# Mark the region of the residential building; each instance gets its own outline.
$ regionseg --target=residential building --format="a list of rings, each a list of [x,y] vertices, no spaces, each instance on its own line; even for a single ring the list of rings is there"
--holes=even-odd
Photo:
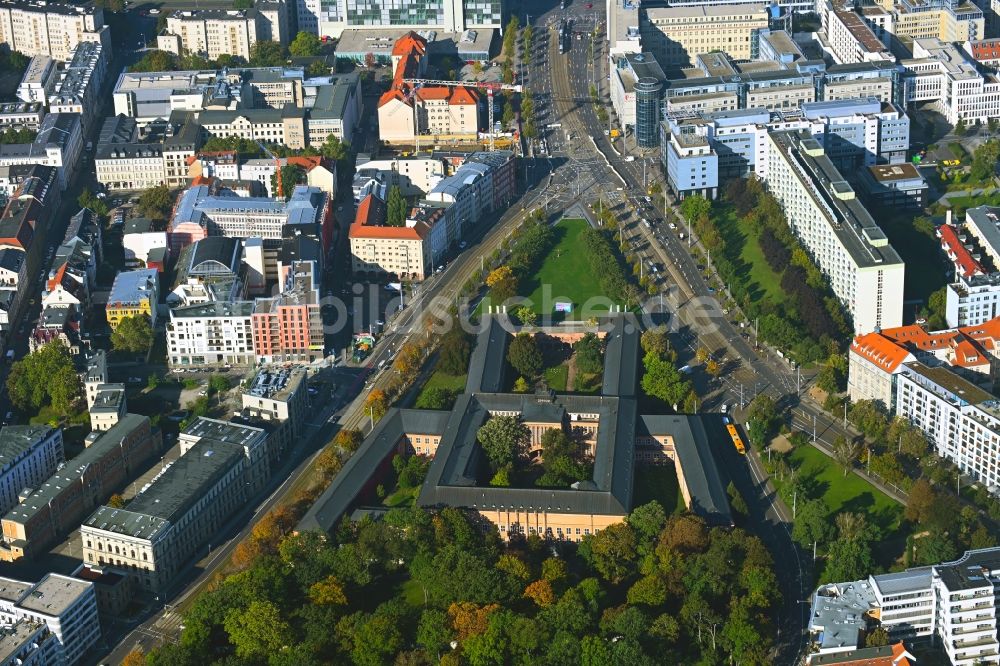
[[[189,160],[189,175],[190,179],[205,178],[216,178],[223,181],[239,181],[259,183],[262,190],[269,198],[278,196],[272,186],[272,176],[276,176],[282,166],[297,166],[303,169],[306,175],[306,185],[318,188],[335,200],[337,192],[337,182],[336,164],[324,158],[316,156],[296,156],[272,159],[264,158],[241,159],[236,152],[228,151],[219,153],[210,153],[200,152]]]
[[[175,132],[163,141],[163,155],[166,183],[171,189],[188,185],[187,167],[188,161],[195,154],[202,144],[201,130],[198,124],[188,117],[177,127]]]
[[[399,187],[404,197],[424,196],[447,175],[443,160],[426,157],[415,156],[378,160],[370,160],[357,164],[352,185],[354,193],[355,203],[359,203],[368,194],[374,192],[384,200],[387,194],[380,190],[394,186]]]
[[[45,104],[59,79],[58,64],[53,58],[47,55],[37,55],[32,57],[18,86],[16,94],[19,100],[28,103],[38,103]]]
[[[171,72],[123,72],[119,75],[113,92],[114,110],[115,114],[135,119],[138,124],[143,126],[155,121],[166,121],[174,111],[193,111],[205,108],[237,108],[242,99],[242,86],[232,86],[225,77],[220,80],[215,69]]]
[[[127,413],[127,404],[125,388],[125,384],[102,384],[97,387],[97,391],[94,402],[89,409],[92,432],[100,432],[109,430],[120,421]]]
[[[324,330],[320,309],[319,294],[319,267],[312,261],[301,261],[290,266],[284,275],[280,277],[281,293],[274,297],[256,299],[252,319],[254,350],[259,360],[266,362],[315,362],[325,357]]]
[[[660,66],[667,70],[674,70],[692,65],[696,55],[719,51],[736,60],[749,60],[757,54],[757,43],[759,32],[769,27],[768,15],[765,4],[724,4],[720,5],[678,6],[645,9],[646,19],[640,26],[643,50],[652,52]]]
[[[157,316],[157,304],[159,300],[159,277],[156,269],[139,269],[139,270],[119,272],[115,277],[106,307],[106,320],[113,331],[124,317],[141,316],[145,315],[150,318],[151,324],[155,327]]]
[[[55,167],[60,189],[64,189],[79,167],[83,144],[80,113],[49,113],[43,118],[38,134],[32,143],[22,144],[0,144],[0,166],[34,164]]]
[[[245,291],[245,272],[242,260],[243,251],[239,239],[214,236],[197,241],[183,248],[176,263],[176,276],[173,289],[165,298],[169,306],[199,304],[214,301],[229,302],[242,299]]]
[[[953,263],[955,279],[947,286],[945,314],[949,326],[969,326],[980,325],[1000,315],[1000,236],[1000,209],[981,205],[966,211],[964,224],[954,225],[949,213],[945,224],[939,226],[936,231],[941,243],[942,250]]]
[[[27,489],[37,487],[54,473],[65,459],[62,430],[45,426],[28,426],[8,425],[0,428],[0,510],[5,514],[18,503],[19,495]]]
[[[239,413],[242,418],[249,419],[251,423],[263,423],[271,425],[272,429],[269,434],[269,451],[272,458],[272,465],[303,435],[310,404],[310,397],[318,390],[307,387],[307,373],[303,367],[291,367],[265,366],[258,371],[242,394],[242,409]],[[326,400],[325,396],[318,396],[318,400]]]
[[[767,169],[764,179],[768,189],[783,207],[789,226],[811,254],[818,267],[829,279],[831,288],[852,317],[855,331],[861,333],[900,325],[902,318],[904,264],[870,214],[856,199],[854,191],[834,166],[821,144],[807,132],[768,132]]]
[[[1000,64],[1000,39],[996,38],[973,40],[964,42],[962,47],[964,52],[983,68],[996,72]]]
[[[917,325],[913,325],[884,329],[857,336],[850,347],[848,391],[852,401],[865,400],[878,400],[891,411],[896,403],[898,375],[902,372],[903,364],[917,360],[931,366],[946,366],[974,383],[989,387],[1000,377],[998,358],[995,350],[1000,349],[1000,318],[987,322],[930,332]]]
[[[651,53],[624,54],[615,61],[615,66],[611,71],[611,101],[622,127],[633,127],[640,147],[656,147],[659,142],[660,109],[663,85],[666,77]],[[637,122],[637,118],[641,118],[641,123]]]
[[[157,37],[157,48],[174,54],[191,53],[203,55],[210,59],[217,59],[220,55],[227,54],[249,61],[252,47],[262,36],[265,26],[260,14],[255,8],[241,10],[229,9],[206,9],[174,11],[167,18],[165,32]],[[273,27],[269,23],[266,30],[273,31]]]
[[[419,281],[429,275],[433,266],[428,236],[431,229],[423,222],[417,222],[412,226],[386,226],[386,203],[371,193],[359,205],[349,233],[352,261],[352,272],[356,275],[378,276],[385,275],[403,280]]]
[[[26,620],[19,620],[0,629],[0,663],[6,665],[31,666],[45,666],[56,663],[60,657],[61,646],[46,624]]]
[[[46,2],[42,0],[5,0],[0,6],[0,43],[4,43],[12,51],[17,51],[27,56],[46,55],[58,61],[69,61],[74,48],[81,42],[99,42],[110,48],[110,37],[108,28],[104,23],[103,9],[94,5],[74,5]]]
[[[9,129],[24,129],[38,131],[45,114],[44,102],[11,102],[7,103],[0,103],[0,132]]]
[[[943,650],[949,663],[960,666],[997,662],[998,649],[995,593],[1000,580],[1000,548],[968,550],[954,561],[909,569],[903,572],[869,576],[866,580],[837,583],[822,586],[813,594],[809,630],[812,642],[808,664],[877,663],[872,661],[842,661],[846,657],[859,653],[866,636],[879,627],[888,631],[890,640],[930,638]],[[914,659],[906,650],[894,649],[893,660],[884,662],[894,666]]]
[[[82,42],[74,48],[71,58],[60,71],[60,77],[48,98],[49,113],[79,113],[83,132],[87,133],[94,125],[100,104],[99,99],[107,72],[109,53],[99,42]]]
[[[843,64],[878,61],[895,61],[894,57],[886,45],[882,43],[862,17],[853,11],[839,10],[831,10],[822,15],[826,17],[825,33],[831,50],[836,62]]]
[[[687,506],[711,525],[730,525],[732,521],[727,499],[699,416],[640,416],[636,402],[641,326],[632,315],[616,315],[603,321],[596,333],[607,341],[601,396],[557,394],[530,395],[501,393],[508,340],[515,329],[505,315],[487,314],[471,359],[466,392],[459,396],[451,412],[389,409],[299,524],[298,530],[317,529],[331,532],[354,507],[366,506],[395,454],[433,456],[434,460],[416,503],[421,506],[449,506],[471,510],[493,525],[503,539],[522,534],[575,542],[624,520],[633,505],[631,476],[638,464],[674,464]],[[572,428],[592,452],[595,464],[595,477],[571,488],[547,489],[542,497],[536,488],[492,488],[470,462],[482,455],[474,433],[489,417],[499,414],[519,416],[532,433],[533,446],[540,451],[539,439],[546,430]],[[566,343],[575,337],[560,327],[538,333]]]
[[[872,203],[887,208],[908,208],[921,210],[927,206],[929,186],[915,166],[906,162],[898,164],[868,166],[860,172],[862,185],[868,198]]]
[[[7,578],[0,578],[0,623],[13,626],[21,624],[44,625],[57,642],[55,661],[25,662],[44,664],[77,664],[81,662],[89,650],[101,640],[101,634],[95,590],[92,583],[56,573],[48,573],[37,583],[24,582]],[[39,644],[37,649],[44,654],[50,649]],[[28,646],[34,651],[34,646]]]
[[[125,510],[102,505],[80,526],[84,563],[113,566],[124,572],[147,594],[159,593],[169,587],[195,554],[214,540],[231,516],[244,509],[263,486],[270,474],[267,436],[262,429],[199,417],[180,437],[182,455],[165,466],[149,485],[136,495]]]
[[[206,366],[252,366],[256,361],[253,343],[252,317],[254,309],[253,301],[210,301],[175,307],[170,310],[170,319],[167,325],[167,358],[171,367]]]
[[[145,464],[161,451],[161,432],[153,431],[148,417],[127,413],[115,426],[97,436],[90,445],[41,485],[22,495],[20,503],[5,514],[1,520],[4,542],[0,548],[0,559],[10,561],[42,552],[62,536],[79,526],[80,521],[98,505],[145,469]]]
[[[81,380],[83,384],[88,410],[93,406],[95,400],[100,386],[107,383],[109,380],[106,351],[102,350],[97,350],[86,359],[86,366],[85,370],[81,375]]]
[[[291,17],[289,13],[289,6],[286,0],[260,0],[253,5],[260,17],[259,24],[259,40],[273,41],[285,45],[291,42],[297,32],[291,22]]]
[[[99,143],[96,147],[94,158],[97,181],[109,191],[139,191],[165,184],[166,175],[162,144],[154,143]]]

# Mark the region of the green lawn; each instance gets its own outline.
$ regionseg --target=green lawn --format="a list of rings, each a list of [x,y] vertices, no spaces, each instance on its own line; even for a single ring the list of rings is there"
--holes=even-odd
[[[881,528],[884,536],[889,537],[898,529],[902,518],[903,506],[855,474],[844,475],[842,468],[831,458],[812,446],[804,445],[794,449],[790,455],[790,460],[793,467],[797,467],[800,478],[810,479],[815,484],[820,496],[834,514],[843,511],[855,512],[864,514]]]
[[[786,295],[780,286],[780,275],[775,272],[766,261],[755,237],[742,229],[735,209],[731,206],[719,203],[713,207],[712,212],[719,231],[725,239],[725,251],[742,279],[747,283],[753,301],[768,300],[779,305],[785,301]]]
[[[578,393],[595,394],[599,392],[602,386],[603,380],[603,373],[600,372],[592,374],[583,374],[578,372],[574,379],[574,384],[572,391]]]
[[[756,238],[748,236],[743,245],[740,256],[749,266],[749,279],[758,285],[764,296],[770,299],[777,304],[785,302],[786,294],[780,287],[780,276],[774,272],[764,257]]]
[[[448,390],[456,395],[464,391],[467,379],[467,375],[451,375],[446,373],[439,369],[436,369],[427,380],[416,399],[414,404],[418,407],[421,403],[421,399],[427,391],[433,388],[440,388]]]
[[[647,465],[638,465],[636,469],[635,484],[635,506],[640,506],[651,501],[658,501],[668,515],[682,512],[686,508],[680,490],[674,467],[670,465],[657,466]]]
[[[593,312],[583,313],[580,306],[591,297],[602,295],[598,278],[590,269],[585,246],[581,234],[589,225],[585,220],[573,218],[560,221],[555,227],[559,239],[535,274],[520,284],[519,295],[526,297],[532,302],[532,309],[544,317],[554,312],[555,300],[573,302],[573,312],[566,315],[565,319],[580,319],[589,317]],[[543,310],[543,290],[549,290],[548,307]],[[592,308],[596,311],[607,311],[607,306],[598,305]]]
[[[547,368],[543,372],[546,382],[550,389],[559,392],[566,392],[567,388],[569,367],[565,362],[561,364]]]
[[[406,489],[398,489],[386,496],[383,501],[383,505],[392,508],[409,507],[413,507],[420,490],[420,486]]]

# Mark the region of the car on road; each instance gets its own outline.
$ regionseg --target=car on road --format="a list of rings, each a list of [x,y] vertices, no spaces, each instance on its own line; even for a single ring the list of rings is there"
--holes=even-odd
[[[671,221],[668,225],[669,229],[671,230],[675,230],[678,228],[677,227],[676,223],[672,222]]]

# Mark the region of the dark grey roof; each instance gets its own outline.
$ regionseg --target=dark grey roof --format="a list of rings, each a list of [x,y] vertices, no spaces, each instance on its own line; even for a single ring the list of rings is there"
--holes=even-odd
[[[1000,569],[1000,548],[987,548],[983,549],[966,551],[958,560],[934,566],[935,571],[950,592],[986,587],[993,588],[990,578]]]
[[[137,124],[134,118],[121,114],[106,118],[102,125],[97,143],[99,148],[108,144],[133,143],[137,133]]]
[[[402,420],[398,409],[392,409],[378,422],[359,448],[346,462],[331,484],[310,508],[300,522],[297,528],[300,531],[316,529],[331,532],[358,497],[382,462],[395,450],[403,433],[401,426]]]
[[[7,270],[13,273],[19,273],[24,262],[26,256],[24,251],[18,248],[7,247],[0,249],[0,268]]]
[[[297,261],[309,261],[320,262],[322,258],[322,249],[319,240],[309,235],[300,233],[293,236],[283,238],[279,255],[279,260],[284,264],[290,264]]]
[[[444,431],[450,415],[449,411],[410,409],[398,409],[401,422],[401,428],[404,433],[409,433],[429,435],[441,435]]]
[[[635,397],[638,383],[639,354],[641,339],[641,329],[638,321],[630,312],[614,319],[612,326],[605,339],[605,362],[603,376],[602,394],[607,396],[614,395],[625,397]]]
[[[506,354],[510,336],[504,325],[506,317],[502,315],[488,315],[483,317],[483,327],[479,334],[470,359],[470,364],[466,386],[466,391],[472,393],[486,392],[495,393],[501,391],[506,363]]]
[[[203,262],[213,261],[228,269],[233,273],[239,273],[241,254],[240,239],[221,236],[210,236],[194,242],[189,271],[196,271]]]
[[[639,433],[649,435],[668,435],[672,437],[676,458],[675,463],[679,468],[679,476],[687,487],[690,499],[689,510],[704,517],[710,524],[731,525],[732,521],[726,490],[722,482],[701,417],[694,415],[683,415],[669,416],[663,415],[647,416],[639,416]]]

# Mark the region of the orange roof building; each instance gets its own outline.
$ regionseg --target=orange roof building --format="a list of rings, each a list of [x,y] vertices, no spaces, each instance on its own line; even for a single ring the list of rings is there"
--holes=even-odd
[[[991,385],[1000,377],[1000,316],[979,325],[930,332],[916,324],[878,331],[856,337],[850,346],[848,390],[851,400],[880,400],[889,410],[895,405],[895,378],[904,363],[919,361],[932,365],[948,365],[965,378],[978,384]]]
[[[900,642],[892,645],[870,648],[862,648],[838,653],[823,655],[815,655],[810,661],[810,666],[912,666],[916,663],[914,656],[908,652],[904,644]]]
[[[429,273],[432,266],[430,235],[430,226],[421,220],[404,226],[388,226],[387,221],[387,206],[377,195],[369,194],[359,204],[355,220],[350,227],[349,236],[352,259],[352,269],[355,274],[377,279],[385,277],[398,280],[417,281],[424,279]]]
[[[392,52],[392,64],[394,76],[391,86],[380,98],[378,104],[380,139],[390,143],[414,143],[418,134],[477,138],[479,129],[479,94],[470,86],[461,85],[449,86],[424,86],[418,88],[407,81],[425,77],[427,58],[427,41],[410,31],[395,43]]]

